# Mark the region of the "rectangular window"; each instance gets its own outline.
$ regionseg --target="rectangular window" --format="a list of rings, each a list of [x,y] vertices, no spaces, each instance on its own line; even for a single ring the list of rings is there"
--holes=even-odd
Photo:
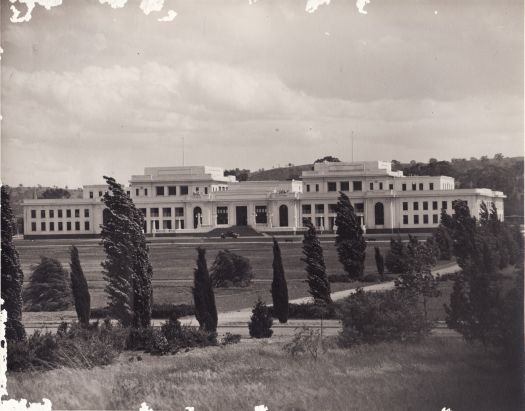
[[[161,227],[160,226],[159,220],[155,220],[151,221],[152,232],[153,230],[157,230]]]
[[[423,203],[423,210],[428,210],[428,203],[429,202],[425,201]]]
[[[448,204],[447,201],[442,201],[442,209],[446,209],[445,210],[448,208]]]
[[[144,196],[148,196],[148,190],[146,187],[144,190]]]
[[[419,210],[419,203],[417,202],[413,202],[413,210],[415,211]]]
[[[36,217],[36,210],[31,210],[31,218],[35,219]]]
[[[150,217],[159,217],[159,208],[150,208]]]
[[[60,209],[58,211],[58,218],[62,218],[63,216],[63,211],[64,210]]]
[[[303,228],[305,225],[306,221],[307,221],[311,222],[312,220],[312,218],[310,217],[304,217],[303,220]]]
[[[49,218],[54,218],[54,210],[49,210]]]
[[[67,218],[71,218],[71,211],[72,210],[68,209],[66,211],[66,216]]]
[[[208,193],[208,187],[204,187],[204,192],[206,196]]]
[[[373,190],[374,189],[374,185],[373,182],[371,182],[369,183],[370,187],[370,190]]]
[[[183,195],[187,195],[188,193],[188,186],[180,186],[180,194]]]
[[[311,214],[311,205],[309,204],[303,204],[302,207],[302,214]]]
[[[163,208],[163,217],[171,217],[171,208]]]
[[[164,186],[157,186],[156,189],[156,195],[159,196],[164,196]]]
[[[403,215],[403,224],[408,224],[408,215]]]
[[[414,224],[419,224],[419,215],[415,215],[413,216],[414,222]]]
[[[142,214],[145,219],[147,214],[147,209],[145,208],[140,208],[139,210]]]
[[[257,224],[266,224],[267,222],[267,211],[266,206],[255,206],[255,210],[256,214],[255,218]]]
[[[432,209],[434,210],[438,210],[438,201],[433,201],[432,204]]]
[[[170,220],[163,220],[163,229],[172,229],[172,221]]]
[[[419,190],[424,190],[424,186],[423,183],[419,183]]]
[[[402,206],[403,211],[407,211],[408,209],[408,202],[404,202],[403,201]]]
[[[417,188],[417,184],[416,183],[412,183],[412,189],[414,192]]]
[[[58,231],[63,231],[63,222],[58,222]]]
[[[183,217],[184,215],[184,208],[182,207],[176,207],[175,210],[175,217]]]
[[[75,209],[75,217],[78,218],[80,217],[80,209]]]
[[[394,190],[394,184],[389,184],[389,190]]]
[[[324,204],[316,204],[315,207],[315,213],[318,214],[323,214],[324,212]]]
[[[130,190],[126,191],[127,196],[130,197],[131,196],[131,192],[129,191]]]
[[[407,189],[407,185],[406,184],[402,184],[402,191],[406,191]]]
[[[89,231],[90,229],[90,223],[89,221],[85,221],[84,224],[84,229],[85,231]]]
[[[364,203],[357,203],[356,202],[355,207],[356,212],[361,213],[365,212],[364,211]]]
[[[315,187],[315,191],[318,192],[319,192],[319,184],[316,184]]]
[[[46,224],[45,222],[41,222],[41,231],[46,231]]]
[[[427,214],[424,214],[423,217],[423,224],[427,224],[429,223],[429,219]]]
[[[329,204],[328,207],[328,212],[331,213],[337,213],[337,204]]]
[[[353,191],[362,191],[362,182],[360,181],[354,181],[353,184]]]
[[[103,192],[101,191],[99,191],[98,194],[99,197],[102,197],[103,196]]]
[[[306,192],[310,192],[310,186],[308,183],[306,186]]]
[[[434,183],[429,183],[429,190],[434,190]]]
[[[337,186],[336,182],[328,182],[328,192],[333,192],[337,191]]]
[[[34,233],[37,229],[37,227],[36,222],[32,222],[31,225],[31,229]]]
[[[137,189],[139,188],[135,189],[135,194],[138,198],[139,194],[139,189]]]
[[[69,222],[66,222],[66,227],[67,231],[71,231],[71,222],[67,221]]]
[[[349,182],[347,181],[343,181],[345,182],[340,182],[340,189],[341,191],[345,191],[348,192],[349,190]]]
[[[90,210],[88,209],[84,209],[84,217],[88,218],[90,215]]]
[[[379,189],[382,190],[383,190],[383,182],[380,182],[379,185]]]
[[[94,194],[93,191],[90,191],[89,194],[89,198],[92,199],[94,198]]]
[[[46,214],[45,210],[41,210],[41,218],[46,218]]]
[[[75,222],[75,229],[76,231],[80,231],[80,222],[76,221],[78,222]]]
[[[217,224],[228,224],[228,208],[226,207],[217,207]]]
[[[439,222],[439,216],[438,214],[434,214],[433,217],[433,222],[434,224],[438,224]]]

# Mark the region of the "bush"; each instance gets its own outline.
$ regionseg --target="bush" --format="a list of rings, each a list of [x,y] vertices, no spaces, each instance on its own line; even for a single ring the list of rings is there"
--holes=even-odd
[[[241,335],[237,334],[232,334],[228,332],[227,332],[223,338],[221,344],[224,345],[236,344],[240,342],[241,340]]]
[[[269,310],[265,303],[263,303],[259,298],[252,311],[251,321],[248,324],[250,336],[254,338],[268,338],[272,336],[273,332],[272,328],[273,320]]]
[[[379,282],[381,281],[381,277],[379,275],[375,274],[368,274],[364,276],[361,279],[362,282],[372,283]]]
[[[371,293],[358,289],[356,293],[345,299],[340,305],[343,328],[339,341],[341,346],[350,346],[363,343],[377,343],[385,341],[401,341],[417,339],[428,333],[430,329],[424,318],[423,313],[418,309],[415,301],[402,291],[398,290]]]
[[[328,275],[328,278],[329,282],[334,283],[348,283],[354,281],[347,275],[349,274],[330,274],[332,275]]]
[[[161,326],[162,332],[171,346],[173,351],[176,351],[180,349],[213,346],[217,345],[217,334],[214,332],[208,332],[195,327],[181,325],[177,319],[171,318]]]
[[[396,239],[391,239],[390,244],[390,249],[387,254],[385,261],[386,267],[390,273],[396,274],[400,274],[406,270],[406,260],[407,258],[406,253],[406,249],[400,237]]]
[[[309,354],[315,361],[317,358],[320,350],[324,350],[324,348],[321,333],[319,330],[310,329],[303,327],[300,331],[296,333],[291,341],[283,346],[283,348],[287,353],[293,357],[295,357],[300,354]]]
[[[177,318],[194,315],[195,313],[194,306],[190,304],[154,304],[152,310],[152,319],[166,319],[174,316]],[[110,314],[109,309],[106,307],[102,308],[91,308],[91,318],[98,319],[107,318]]]
[[[308,303],[298,304],[291,303],[289,306],[289,318],[298,319],[337,319],[336,307],[334,304],[326,305],[320,305],[313,303]],[[270,307],[269,309],[271,312],[272,310]]]
[[[254,275],[249,260],[246,258],[235,254],[227,250],[220,250],[211,268],[211,275],[210,275],[213,287],[226,287],[233,286],[244,287],[249,286]]]

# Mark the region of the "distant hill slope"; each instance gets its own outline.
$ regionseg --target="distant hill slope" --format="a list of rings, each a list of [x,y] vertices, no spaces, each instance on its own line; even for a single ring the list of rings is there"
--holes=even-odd
[[[307,165],[302,165],[286,167],[274,168],[274,169],[251,172],[248,177],[248,181],[256,181],[279,180],[295,180],[299,179],[303,171],[308,171],[313,169],[313,164],[305,164]]]

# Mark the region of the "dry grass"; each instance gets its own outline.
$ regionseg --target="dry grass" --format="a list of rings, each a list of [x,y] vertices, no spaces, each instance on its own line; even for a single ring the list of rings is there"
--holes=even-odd
[[[129,362],[130,354],[123,355],[117,364],[91,370],[60,369],[44,373],[12,374],[8,376],[8,389],[11,398],[27,398],[32,400],[51,399],[55,409],[138,409],[144,400],[155,410],[172,410],[192,406],[197,410],[251,410],[255,405],[264,404],[272,410],[438,410],[446,406],[454,410],[517,410],[513,388],[517,382],[491,357],[481,350],[467,345],[459,338],[431,338],[420,344],[396,344],[356,347],[349,350],[331,348],[315,361],[307,356],[294,359],[283,351],[281,343],[249,340],[234,346],[207,348],[167,357],[153,357],[141,354],[145,360]]]

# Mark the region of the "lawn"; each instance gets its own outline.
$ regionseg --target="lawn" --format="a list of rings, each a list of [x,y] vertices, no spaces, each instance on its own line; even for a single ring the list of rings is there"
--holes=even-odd
[[[477,347],[468,345],[460,338],[445,338],[431,337],[418,344],[397,343],[355,347],[344,351],[333,345],[315,361],[309,356],[293,358],[282,349],[282,342],[274,340],[267,341],[245,340],[239,345],[201,349],[166,357],[157,357],[141,354],[142,361],[137,361],[137,353],[124,353],[114,365],[88,370],[62,369],[41,373],[8,374],[7,388],[11,398],[25,398],[35,402],[49,397],[55,409],[138,409],[143,401],[155,410],[182,410],[186,406],[193,406],[197,410],[253,410],[255,405],[264,404],[271,410],[441,410],[444,406],[454,410],[518,410],[519,379],[486,352]]]

